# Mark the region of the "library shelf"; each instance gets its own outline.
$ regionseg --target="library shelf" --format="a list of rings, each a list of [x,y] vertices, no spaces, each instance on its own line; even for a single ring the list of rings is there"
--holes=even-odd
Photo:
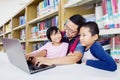
[[[22,24],[24,25],[21,25],[17,27],[13,28],[13,30],[17,30],[25,28],[26,24]]]
[[[58,15],[58,9],[55,9],[55,10],[51,12],[40,17],[38,17],[28,22],[28,24],[33,24],[44,20],[54,16]]]
[[[11,33],[11,31],[8,31],[4,33],[6,35]]]
[[[109,35],[116,34],[120,34],[120,28],[112,28],[108,29],[101,29],[100,31],[100,35]]]
[[[72,0],[68,2],[64,7],[65,8],[67,8],[79,6],[86,4],[89,4],[87,3],[91,4],[96,3],[101,1],[103,0]]]
[[[40,39],[30,39],[29,42],[37,42],[49,40],[46,38],[42,38]]]

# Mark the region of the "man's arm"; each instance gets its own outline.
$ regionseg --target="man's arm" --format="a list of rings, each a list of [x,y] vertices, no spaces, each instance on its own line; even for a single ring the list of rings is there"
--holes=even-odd
[[[59,65],[72,64],[77,63],[82,57],[82,53],[81,53],[77,51],[76,51],[72,54],[74,55],[68,55],[64,57],[55,58],[51,58],[50,60],[50,58],[40,57],[36,59],[36,63],[35,63],[36,65],[39,61],[40,62],[39,65],[43,64],[50,65],[54,65],[52,64]]]
[[[57,58],[51,59],[52,64],[60,65],[65,64],[73,64],[78,62],[82,57],[82,53],[81,53],[77,51],[76,51],[72,54],[74,55],[68,55],[64,57]]]

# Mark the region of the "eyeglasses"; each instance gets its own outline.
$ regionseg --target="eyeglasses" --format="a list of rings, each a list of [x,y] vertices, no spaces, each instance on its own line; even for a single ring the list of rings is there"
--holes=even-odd
[[[73,31],[66,23],[65,25],[65,30],[68,30],[70,34],[74,34],[78,31]]]

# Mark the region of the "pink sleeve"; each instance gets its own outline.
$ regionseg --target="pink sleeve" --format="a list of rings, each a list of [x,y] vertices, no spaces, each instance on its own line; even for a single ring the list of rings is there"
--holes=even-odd
[[[62,50],[58,52],[60,52],[60,56],[58,57],[61,57],[66,56],[68,49],[68,43],[63,43],[62,46],[63,47],[59,50]]]
[[[68,43],[64,43],[63,53],[67,54],[68,48]]]

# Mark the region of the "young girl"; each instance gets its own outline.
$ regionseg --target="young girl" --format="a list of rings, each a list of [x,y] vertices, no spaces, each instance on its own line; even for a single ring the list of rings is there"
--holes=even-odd
[[[81,28],[80,31],[79,35],[80,33],[80,38],[81,46],[82,44],[85,48],[85,50],[82,60],[82,62],[85,62],[86,64],[87,65],[97,68],[110,71],[115,71],[117,68],[116,64],[112,57],[104,50],[100,43],[96,41],[98,39],[99,33],[98,25],[94,22],[89,22],[85,23]]]
[[[39,57],[41,57],[54,58],[66,56],[66,55],[68,48],[68,43],[62,42],[61,43],[62,36],[60,30],[55,26],[50,27],[47,31],[47,38],[51,41],[49,42],[48,42],[43,46],[37,50],[30,53],[26,55],[27,60],[30,60],[31,58],[32,57],[36,57],[34,58]]]

